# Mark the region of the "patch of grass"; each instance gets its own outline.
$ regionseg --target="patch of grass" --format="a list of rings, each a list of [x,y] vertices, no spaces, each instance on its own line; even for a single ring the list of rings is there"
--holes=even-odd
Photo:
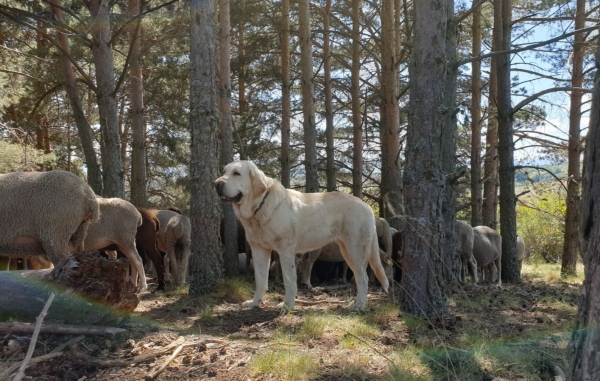
[[[253,294],[253,289],[251,284],[247,280],[240,278],[230,278],[222,281],[218,284],[216,288],[215,295],[217,298],[224,299],[230,302],[235,303],[239,303],[243,302],[252,298]]]
[[[258,354],[251,359],[248,365],[250,371],[253,376],[268,374],[272,374],[276,380],[309,380],[316,376],[318,367],[318,361],[310,356],[301,352],[301,351],[295,348],[293,349],[276,349],[267,351],[267,352]]]
[[[426,350],[421,353],[421,359],[424,364],[429,367],[434,379],[438,379],[462,381],[478,381],[488,379],[492,379],[480,365],[475,356],[473,351],[468,350],[445,348]]]
[[[383,303],[370,312],[367,316],[367,321],[378,325],[383,326],[390,324],[390,322],[397,320],[400,315],[400,309],[399,305],[395,305],[390,303]]]
[[[303,339],[317,339],[324,336],[327,328],[329,326],[335,321],[335,317],[330,315],[314,314],[309,314],[305,316],[305,320],[301,323],[297,333],[298,338]]]
[[[401,350],[395,352],[389,356],[390,361],[388,372],[390,378],[395,381],[428,381],[433,380],[431,372],[427,366],[423,363],[417,350],[413,348],[409,348]]]
[[[584,267],[581,261],[578,262],[576,267],[577,275],[561,278],[560,272],[561,270],[561,263],[547,263],[541,260],[532,260],[523,261],[522,268],[522,278],[529,280],[540,280],[546,282],[556,282],[560,280],[579,283],[583,282],[584,274]]]
[[[422,319],[408,314],[404,314],[402,318],[402,320],[406,326],[409,331],[413,331],[418,329],[422,327],[425,323]]]

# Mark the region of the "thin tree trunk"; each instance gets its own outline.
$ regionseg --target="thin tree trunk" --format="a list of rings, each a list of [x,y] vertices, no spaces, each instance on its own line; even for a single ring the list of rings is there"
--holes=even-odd
[[[500,226],[502,237],[502,280],[511,283],[520,283],[520,263],[517,258],[516,245],[516,206],[514,164],[513,119],[511,100],[510,55],[506,54],[497,56],[498,98],[498,136],[499,140],[498,147],[500,191],[499,199],[500,205]],[[502,0],[502,29],[500,49],[504,51],[510,50],[511,42],[511,17],[512,5],[510,0]]]
[[[471,91],[472,95],[471,104],[471,129],[472,133],[471,140],[471,224],[473,227],[482,225],[482,196],[481,173],[481,132],[482,128],[481,123],[481,61],[477,60],[472,63],[472,72]],[[472,57],[478,57],[481,52],[481,5],[473,11],[472,40]]]
[[[353,133],[353,143],[352,192],[355,197],[362,198],[363,147],[362,146],[363,135],[362,130],[362,117],[360,103],[360,44],[361,40],[360,31],[360,14],[361,0],[352,0],[352,56],[351,79],[351,93],[352,111]]]
[[[389,221],[391,226],[400,229],[400,220],[397,215],[401,210],[401,196],[402,182],[400,168],[399,149],[399,111],[397,98],[398,90],[398,76],[395,50],[396,42],[394,0],[385,0],[382,5],[381,20],[382,25],[381,32],[381,50],[382,62],[381,69],[382,73],[381,78],[384,103],[380,134],[382,149],[381,176],[381,194],[383,209],[382,217]]]
[[[218,196],[211,183],[218,177],[219,154],[218,147],[219,121],[219,111],[217,102],[215,44],[216,34],[214,0],[191,0],[190,7],[191,16],[190,21],[190,111],[191,145],[190,180],[191,186],[190,209],[192,232],[192,253],[190,261],[190,295],[199,295],[211,292],[223,275],[222,247],[219,239],[220,221],[220,205]]]
[[[218,13],[219,19],[219,50],[218,91],[219,107],[221,116],[219,125],[220,137],[220,163],[222,167],[233,161],[233,135],[231,105],[230,54],[230,35],[231,31],[230,22],[230,4],[229,0],[220,0]],[[222,204],[222,210],[224,222],[224,235],[225,241],[224,256],[225,272],[227,276],[236,276],[238,267],[237,226],[236,217],[231,204]]]
[[[582,197],[580,227],[585,277],[582,289],[582,295],[579,304],[575,330],[574,329],[569,347],[569,353],[571,360],[570,380],[592,381],[597,380],[600,373],[600,361],[598,361],[598,345],[600,338],[600,281],[598,274],[600,269],[600,107],[599,103],[600,99],[600,41],[595,58],[595,65],[596,71],[593,90],[589,129],[586,141],[582,187]]]
[[[444,292],[444,275],[445,259],[450,257],[446,234],[448,222],[446,217],[453,208],[448,202],[453,202],[453,198],[448,195],[447,165],[442,162],[447,159],[451,148],[443,146],[455,136],[454,109],[455,59],[454,28],[451,24],[454,7],[452,0],[414,2],[414,41],[410,63],[410,83],[409,124],[407,134],[406,160],[404,176],[404,198],[408,222],[404,230],[403,250],[404,254],[402,285],[404,292],[401,300],[402,310],[413,315],[440,318],[449,316],[447,301]],[[383,15],[386,10],[384,1]]]
[[[290,155],[290,129],[291,109],[290,102],[291,97],[290,90],[291,85],[290,80],[290,63],[289,40],[289,25],[290,17],[289,0],[282,0],[282,15],[281,48],[282,92],[282,102],[281,145],[282,185],[286,188],[290,188],[290,172],[291,168]]]
[[[562,276],[576,275],[576,267],[579,250],[579,228],[578,224],[580,199],[579,194],[579,185],[581,180],[580,167],[581,140],[580,135],[581,108],[583,92],[572,91],[570,105],[568,155],[568,191],[566,207],[564,241],[561,271]],[[572,79],[572,87],[580,89],[583,85],[583,63],[585,43],[585,33],[579,33],[574,36],[574,42],[572,58],[573,62]],[[575,20],[575,30],[585,27],[585,0],[577,0],[577,6]]]
[[[129,24],[130,43],[132,44],[130,67],[131,117],[132,132],[131,153],[131,178],[130,182],[131,192],[131,201],[135,206],[140,207],[147,208],[148,202],[146,187],[146,164],[145,160],[146,142],[145,134],[146,128],[144,121],[143,82],[143,76],[141,62],[141,54],[140,19],[137,23],[133,22]],[[139,14],[142,9],[140,0],[129,0],[128,5],[128,15],[133,18]]]
[[[324,82],[325,104],[326,134],[326,149],[327,163],[326,167],[327,187],[328,192],[337,190],[336,181],[335,161],[334,152],[334,136],[333,113],[332,99],[331,78],[331,64],[330,41],[330,22],[331,0],[326,0],[324,15],[324,30],[323,34],[324,58],[323,66],[324,70]]]
[[[66,54],[70,54],[70,47],[67,35],[58,31],[56,33],[58,43],[62,49],[60,56],[60,64],[65,83],[65,88],[73,114],[84,156],[85,163],[87,167],[87,177],[89,185],[97,195],[103,195],[103,189],[102,176],[93,144],[92,132],[84,113],[77,88],[74,74],[72,64]],[[62,23],[63,17],[60,0],[50,0],[51,7],[52,19]]]
[[[319,192],[319,183],[317,162],[316,141],[316,129],[314,105],[314,96],[312,44],[310,18],[310,0],[299,0],[298,16],[299,18],[299,34],[301,54],[300,58],[301,66],[303,125],[305,150],[306,193]]]
[[[97,87],[98,91],[97,95],[98,107],[102,137],[102,158],[104,193],[104,197],[115,197],[124,198],[124,188],[122,160],[120,150],[120,140],[117,116],[117,103],[115,91],[114,67],[112,47],[108,45],[111,35],[109,2],[102,0],[90,0],[88,7],[91,15],[91,23],[94,27],[90,29],[93,38],[92,47],[93,59],[95,67]]]
[[[242,115],[247,111],[246,86],[246,73],[245,50],[245,43],[244,26],[240,24],[240,28],[238,34],[238,59],[240,62],[240,66],[238,78],[238,92],[239,114]]]
[[[498,99],[497,57],[491,57],[489,88],[489,111],[488,124],[486,138],[486,149],[484,157],[484,184],[482,213],[483,225],[487,226],[493,229],[497,229],[498,221],[497,217],[498,197],[498,123],[497,117],[498,109]],[[495,52],[499,50],[500,34],[502,33],[501,22],[501,1],[494,1],[494,23],[492,41],[492,48]]]

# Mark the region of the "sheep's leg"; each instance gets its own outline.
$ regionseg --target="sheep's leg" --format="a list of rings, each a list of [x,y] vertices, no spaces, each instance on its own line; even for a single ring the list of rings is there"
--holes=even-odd
[[[181,283],[185,283],[187,278],[189,262],[189,259],[191,255],[191,242],[184,242],[183,245],[183,250],[182,261],[179,266],[180,272],[179,274]]]
[[[58,263],[66,257],[69,253],[69,246],[68,239],[61,240],[65,242],[63,245],[59,245],[55,246],[51,244],[49,240],[44,238],[40,239],[42,243],[42,247],[45,253],[48,258],[54,265],[58,265]]]
[[[174,284],[179,285],[180,283],[180,278],[178,262],[176,256],[176,249],[175,245],[169,245],[167,253],[165,257],[165,270],[167,271],[169,261],[170,262],[173,282]]]
[[[138,282],[138,276],[140,281],[140,292],[147,291],[147,285],[145,272],[141,258],[138,253],[133,242],[131,242],[123,245],[119,244],[117,245],[119,249],[128,258],[131,268],[131,272],[132,282],[137,288]]]

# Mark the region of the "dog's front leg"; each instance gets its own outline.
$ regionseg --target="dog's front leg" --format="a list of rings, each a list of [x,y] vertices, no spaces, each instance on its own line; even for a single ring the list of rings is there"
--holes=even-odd
[[[242,307],[253,308],[259,307],[265,295],[268,288],[269,264],[270,264],[271,250],[252,246],[252,253],[254,266],[255,284],[255,293],[253,299],[247,301],[242,304]]]
[[[281,266],[284,285],[285,291],[284,304],[282,307],[290,311],[294,309],[295,299],[296,294],[297,290],[297,277],[296,258],[295,253],[291,252],[280,252],[279,255]]]

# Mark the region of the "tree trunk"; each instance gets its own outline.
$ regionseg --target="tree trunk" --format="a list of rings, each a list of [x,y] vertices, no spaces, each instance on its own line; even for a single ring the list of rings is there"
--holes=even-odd
[[[336,178],[334,148],[334,136],[333,113],[332,99],[331,78],[331,64],[330,41],[330,22],[331,0],[326,0],[324,15],[324,33],[323,31],[324,60],[323,64],[324,70],[325,113],[326,125],[326,149],[327,163],[326,167],[327,189],[328,193],[337,189]]]
[[[281,145],[282,185],[286,188],[290,188],[290,172],[291,168],[290,155],[290,130],[291,108],[290,102],[291,97],[290,90],[291,85],[290,80],[290,63],[289,40],[289,25],[290,17],[289,0],[282,0],[282,15],[281,48],[282,94],[282,106]]]
[[[238,33],[238,59],[240,62],[240,66],[238,78],[238,92],[239,114],[242,115],[247,111],[246,86],[246,68],[247,66],[245,60],[245,46],[244,25],[240,25]]]
[[[103,195],[103,189],[102,176],[93,144],[92,132],[84,113],[77,88],[74,74],[72,64],[66,54],[70,54],[70,47],[67,35],[58,31],[56,31],[57,42],[61,47],[63,52],[60,53],[60,64],[65,83],[65,89],[73,112],[73,116],[78,132],[84,156],[85,163],[87,167],[87,179],[90,186],[97,195]],[[63,17],[60,0],[50,0],[52,19],[60,23],[64,22]]]
[[[230,35],[231,31],[230,22],[230,5],[229,0],[220,0],[218,13],[219,19],[219,48],[218,93],[219,107],[221,116],[219,125],[220,137],[220,167],[224,167],[227,164],[233,161],[233,136],[231,106],[230,54]],[[237,226],[236,217],[231,204],[222,204],[222,213],[224,221],[224,240],[225,244],[223,257],[225,266],[225,272],[227,276],[236,276],[238,267]]]
[[[499,199],[500,205],[500,226],[502,237],[502,280],[509,283],[520,283],[520,262],[517,257],[516,246],[517,235],[516,230],[516,206],[514,161],[513,116],[511,100],[510,55],[506,54],[497,56],[498,98],[498,134],[499,140],[498,147],[500,191]],[[502,37],[499,48],[504,51],[510,50],[511,42],[511,17],[512,5],[510,0],[502,0]]]
[[[580,169],[580,155],[581,151],[580,128],[582,99],[583,93],[578,91],[571,91],[570,113],[569,120],[568,165],[568,191],[566,206],[564,242],[561,271],[562,276],[576,275],[576,267],[579,250],[579,230],[578,226],[580,198],[579,193],[579,184],[581,180]],[[574,36],[572,82],[572,87],[580,89],[583,85],[583,65],[585,42],[585,33],[579,33]],[[577,0],[575,23],[575,30],[585,27],[585,0]]]
[[[490,68],[488,124],[486,138],[486,149],[484,157],[484,184],[482,214],[482,224],[493,229],[497,229],[498,185],[498,153],[497,149],[498,141],[498,127],[497,112],[498,108],[497,104],[498,100],[497,69],[497,58],[492,56]],[[501,4],[500,0],[494,3],[494,17],[499,19],[494,21],[494,27],[492,39],[492,49],[497,52],[500,49],[498,45],[500,40],[501,28],[500,10]]]
[[[355,197],[362,198],[363,149],[362,144],[363,139],[362,126],[362,119],[360,103],[360,51],[361,47],[360,24],[360,14],[361,0],[352,0],[352,55],[351,78],[351,93],[352,111],[353,133],[353,143],[352,192]]]
[[[382,149],[381,176],[381,194],[383,209],[381,214],[394,228],[401,229],[399,215],[401,211],[402,203],[401,195],[402,183],[400,168],[399,149],[399,112],[397,96],[398,92],[398,74],[396,62],[395,45],[395,16],[393,0],[385,0],[382,5],[381,20],[382,25],[381,32],[381,42],[382,70],[381,79],[384,102],[382,119],[380,123],[380,132]]]
[[[128,27],[130,38],[130,42],[132,45],[130,63],[131,121],[132,128],[131,157],[131,178],[130,182],[131,192],[131,201],[136,207],[148,208],[148,201],[146,189],[146,147],[143,96],[143,76],[141,64],[141,47],[140,26],[141,18],[136,22],[130,23]],[[128,15],[132,18],[138,15],[142,10],[140,0],[129,0],[128,5]]]
[[[192,254],[190,260],[190,295],[198,295],[210,293],[222,277],[223,269],[222,248],[219,237],[220,213],[219,199],[211,183],[218,177],[219,153],[218,149],[219,117],[216,88],[215,43],[216,34],[214,1],[210,0],[192,0],[190,7],[191,16],[190,23],[190,110],[191,144],[190,180],[191,186],[190,211],[192,231]]]
[[[97,96],[98,108],[102,133],[102,159],[104,192],[103,197],[115,197],[124,198],[124,187],[122,161],[120,150],[120,140],[117,116],[117,103],[115,91],[114,67],[112,47],[108,45],[111,38],[109,2],[101,0],[90,0],[88,7],[91,15],[91,23],[94,27],[90,29],[93,38],[92,47],[93,59],[95,67],[97,87],[98,91]]]
[[[404,199],[408,221],[404,230],[403,250],[404,254],[402,285],[404,292],[401,302],[402,310],[410,314],[435,318],[444,318],[449,315],[447,302],[444,293],[444,261],[457,253],[448,253],[446,229],[448,212],[455,209],[446,203],[454,203],[446,188],[449,184],[446,161],[451,148],[442,146],[455,135],[454,112],[455,57],[454,28],[451,24],[454,6],[452,0],[414,2],[414,42],[410,63],[410,87],[409,120],[404,178]],[[384,4],[383,15],[387,11]]]
[[[0,320],[12,320],[24,322],[34,322],[51,292],[55,292],[57,296],[53,302],[44,321],[48,323],[57,321],[70,324],[107,324],[116,322],[119,313],[134,311],[139,302],[135,292],[137,288],[128,280],[130,266],[127,260],[112,260],[105,258],[97,251],[86,251],[67,257],[52,269],[21,272],[0,272],[0,293],[11,296],[0,298]]]
[[[591,104],[589,131],[587,135],[584,162],[584,172],[582,184],[582,195],[580,227],[585,276],[582,291],[582,296],[579,304],[575,330],[574,329],[569,347],[569,354],[571,358],[571,380],[593,381],[597,379],[600,372],[600,361],[598,361],[598,344],[600,340],[600,298],[600,279],[598,275],[600,268],[600,107],[598,103],[600,99],[600,42],[595,57],[595,66],[596,70]]]
[[[304,154],[305,158],[306,188],[306,193],[319,192],[319,183],[317,162],[316,141],[316,129],[314,105],[314,96],[312,44],[310,20],[310,0],[299,0],[298,14],[299,20],[299,35],[301,54],[300,58],[301,66],[303,123],[305,150]]]
[[[471,104],[471,130],[472,134],[471,139],[471,227],[482,225],[482,197],[481,174],[481,132],[482,128],[481,123],[481,60],[475,60],[472,64],[472,72],[471,91],[472,95]],[[472,57],[478,57],[481,52],[481,5],[473,11],[472,40]]]

